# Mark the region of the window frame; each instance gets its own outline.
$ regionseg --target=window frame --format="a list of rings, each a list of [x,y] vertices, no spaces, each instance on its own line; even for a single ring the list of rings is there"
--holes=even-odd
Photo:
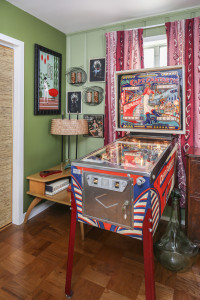
[[[158,35],[154,36],[146,37],[143,38],[143,49],[148,49],[153,48],[154,50],[154,66],[151,67],[153,68],[157,67],[161,67],[160,65],[160,47],[165,46],[167,46],[167,38],[166,34],[162,35]],[[162,67],[166,67],[164,66],[163,66]]]

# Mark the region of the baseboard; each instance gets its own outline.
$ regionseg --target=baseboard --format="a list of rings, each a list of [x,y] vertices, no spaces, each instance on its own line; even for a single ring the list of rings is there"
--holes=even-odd
[[[56,203],[49,201],[45,201],[44,203],[40,204],[33,208],[29,216],[28,220],[34,217],[51,206]],[[24,219],[26,214],[27,213],[24,213]]]
[[[166,216],[161,216],[161,220],[168,221],[170,220],[170,218]],[[181,222],[181,225],[185,226],[185,222],[183,219]]]

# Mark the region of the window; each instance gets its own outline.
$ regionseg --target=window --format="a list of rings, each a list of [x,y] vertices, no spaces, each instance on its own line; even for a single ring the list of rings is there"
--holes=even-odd
[[[144,44],[143,42],[144,48],[144,67],[146,68],[150,68],[167,66],[167,42],[166,35],[162,35],[160,36],[156,36],[145,38],[144,39]]]

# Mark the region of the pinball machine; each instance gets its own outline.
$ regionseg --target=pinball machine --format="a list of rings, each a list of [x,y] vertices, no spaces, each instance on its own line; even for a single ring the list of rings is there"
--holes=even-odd
[[[76,220],[97,227],[144,241],[143,247],[145,278],[146,300],[155,300],[154,264],[153,249],[153,237],[175,182],[175,171],[177,152],[177,140],[175,135],[185,133],[185,127],[184,70],[183,66],[149,69],[116,72],[116,123],[117,131],[129,131],[129,134],[95,151],[72,163],[71,171],[72,199],[71,223],[66,282],[65,290],[67,297],[71,297],[71,282],[76,221]]]

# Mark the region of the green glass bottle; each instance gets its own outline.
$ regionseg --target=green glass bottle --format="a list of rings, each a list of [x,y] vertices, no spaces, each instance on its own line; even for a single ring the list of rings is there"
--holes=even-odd
[[[161,264],[164,267],[174,272],[183,272],[190,268],[194,262],[197,255],[199,249],[198,246],[193,243],[189,240],[181,229],[180,225],[179,216],[179,203],[180,193],[178,189],[174,189],[171,194],[172,198],[172,207],[170,220],[167,227],[166,232],[157,243],[154,244],[154,253],[157,259]]]

